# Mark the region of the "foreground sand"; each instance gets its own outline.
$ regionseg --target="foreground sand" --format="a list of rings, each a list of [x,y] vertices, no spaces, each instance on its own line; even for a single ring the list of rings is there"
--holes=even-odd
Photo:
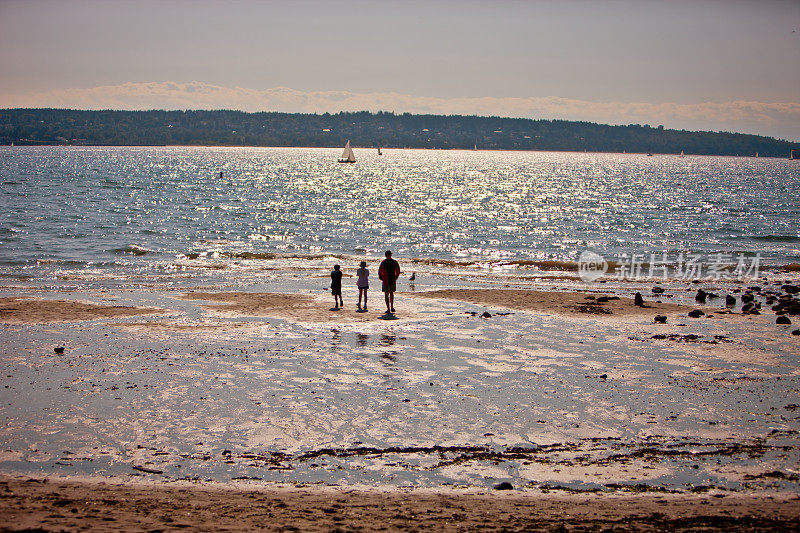
[[[84,530],[107,531],[167,531],[171,530],[214,531],[288,530],[293,531],[469,531],[570,530],[575,531],[620,528],[628,531],[723,530],[747,530],[796,531],[800,526],[800,497],[783,494],[682,495],[672,494],[520,494],[513,491],[471,494],[420,492],[362,492],[350,489],[292,488],[271,488],[244,490],[184,485],[116,485],[108,483],[43,480],[0,477],[0,517],[3,530],[71,531]]]
[[[0,301],[0,321],[16,325],[3,328],[4,382],[0,392],[6,423],[0,434],[0,530],[54,531],[279,530],[325,531],[626,530],[800,530],[800,499],[797,488],[797,339],[771,315],[755,317],[713,311],[715,320],[675,320],[693,307],[656,302],[657,296],[646,293],[647,307],[636,307],[630,298],[608,299],[609,292],[455,289],[400,294],[399,321],[380,323],[380,305],[366,313],[330,310],[330,300],[307,288],[299,294],[165,291],[155,297],[81,293],[82,302],[10,298]],[[526,490],[497,491],[488,488],[505,479]],[[287,317],[287,322],[252,320],[252,316]],[[654,314],[670,315],[666,324],[653,324]],[[134,321],[123,317],[157,313]],[[496,318],[479,319],[485,309]],[[120,301],[129,306],[100,305]]]

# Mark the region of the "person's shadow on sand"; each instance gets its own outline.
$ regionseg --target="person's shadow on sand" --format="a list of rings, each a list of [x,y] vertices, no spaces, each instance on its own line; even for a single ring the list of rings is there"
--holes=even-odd
[[[385,320],[397,320],[398,318],[394,313],[386,312],[385,313],[379,316],[378,319]]]

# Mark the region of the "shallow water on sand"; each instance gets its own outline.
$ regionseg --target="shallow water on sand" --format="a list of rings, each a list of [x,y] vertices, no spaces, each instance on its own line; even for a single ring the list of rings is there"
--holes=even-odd
[[[398,321],[299,323],[274,318],[222,315],[200,307],[202,301],[175,300],[176,292],[138,291],[51,294],[47,296],[169,308],[161,315],[80,323],[2,326],[4,389],[0,390],[5,426],[0,432],[3,471],[43,474],[141,475],[165,479],[343,484],[357,486],[490,486],[505,480],[517,487],[559,486],[584,490],[645,486],[650,490],[763,489],[800,490],[797,404],[800,381],[798,342],[766,317],[735,316],[703,321],[675,317],[668,327],[652,324],[652,318],[574,317],[488,308],[492,318],[479,317],[486,307],[447,300],[414,299],[407,293],[398,296]],[[315,280],[282,283],[286,291],[302,295],[315,287]],[[354,289],[345,289],[346,304],[354,305]],[[654,340],[654,333],[678,335],[674,339]],[[66,346],[64,355],[53,354],[53,345]],[[697,339],[677,338],[692,333]]]

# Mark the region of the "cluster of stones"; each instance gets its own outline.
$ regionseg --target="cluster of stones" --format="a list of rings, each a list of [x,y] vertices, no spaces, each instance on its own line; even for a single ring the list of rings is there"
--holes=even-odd
[[[734,294],[741,294],[741,313],[745,315],[759,315],[762,311],[762,304],[756,297],[763,299],[765,303],[776,315],[776,324],[785,325],[792,325],[792,320],[788,317],[800,314],[800,297],[796,296],[800,293],[800,286],[788,284],[782,284],[780,290],[755,286],[750,286],[745,289],[733,289]],[[718,299],[719,295],[701,288],[696,292],[695,301],[700,304],[706,304],[709,300]],[[734,308],[738,302],[736,296],[728,293],[725,297],[725,307],[729,309]],[[688,316],[692,318],[698,318],[707,314],[698,308],[689,312]],[[640,293],[635,294],[635,305],[644,307],[644,302]],[[666,317],[662,315],[656,315],[654,319],[655,323],[666,323]],[[653,294],[660,294],[665,291],[662,287],[653,287]],[[800,330],[793,330],[792,335],[800,335]]]

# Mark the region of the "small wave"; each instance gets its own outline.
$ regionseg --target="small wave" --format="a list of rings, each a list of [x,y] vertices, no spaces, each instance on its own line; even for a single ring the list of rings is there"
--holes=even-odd
[[[578,263],[573,261],[551,260],[512,260],[504,262],[508,264],[523,267],[533,267],[539,270],[548,271],[578,271]]]
[[[0,259],[0,267],[8,266],[9,267],[19,267],[24,266],[28,264],[28,262],[24,260],[6,259]]]
[[[481,259],[467,259],[461,260],[431,257],[417,257],[415,258],[397,258],[401,261],[414,264],[453,268],[499,268],[506,267],[544,271],[578,272],[578,262],[561,260],[533,259],[497,259],[493,260]],[[344,262],[357,262],[364,258],[364,254],[322,253],[294,254],[290,253],[237,251],[209,250],[205,251],[191,251],[178,254],[178,258],[186,260],[207,259],[266,260],[290,260],[313,261],[338,260]]]
[[[196,252],[185,252],[177,255],[179,259],[195,260],[200,258],[207,259],[217,259],[221,258],[232,259],[263,260],[267,260],[278,259],[282,257],[278,254],[272,253],[246,252],[205,251],[201,252]]]
[[[750,236],[751,239],[759,241],[770,242],[800,242],[800,236],[794,235],[765,235],[761,236]]]
[[[411,262],[417,264],[452,267],[469,267],[476,266],[483,267],[487,266],[492,267],[508,266],[520,268],[533,268],[542,271],[561,271],[570,272],[578,270],[578,264],[572,261],[552,260],[531,260],[527,259],[513,260],[502,260],[488,261],[484,259],[469,260],[463,261],[435,258],[412,258]]]
[[[222,257],[234,259],[261,260],[267,260],[276,259],[280,257],[279,255],[274,253],[258,252],[220,252],[218,255]]]
[[[153,251],[136,245],[129,245],[127,246],[110,250],[111,253],[122,254],[128,254],[138,256],[143,256]]]
[[[80,267],[85,266],[91,264],[87,261],[71,260],[49,259],[39,259],[36,261],[38,265],[51,265],[72,266],[76,266]]]
[[[308,260],[338,259],[343,261],[350,260],[356,260],[358,257],[332,253],[324,254],[288,254],[268,252],[253,252],[215,251],[193,252],[180,253],[178,257],[183,259],[216,258],[255,260],[289,260],[293,259]]]
[[[409,261],[416,264],[431,265],[453,267],[464,267],[473,266],[479,261],[460,261],[436,258],[413,258]]]

